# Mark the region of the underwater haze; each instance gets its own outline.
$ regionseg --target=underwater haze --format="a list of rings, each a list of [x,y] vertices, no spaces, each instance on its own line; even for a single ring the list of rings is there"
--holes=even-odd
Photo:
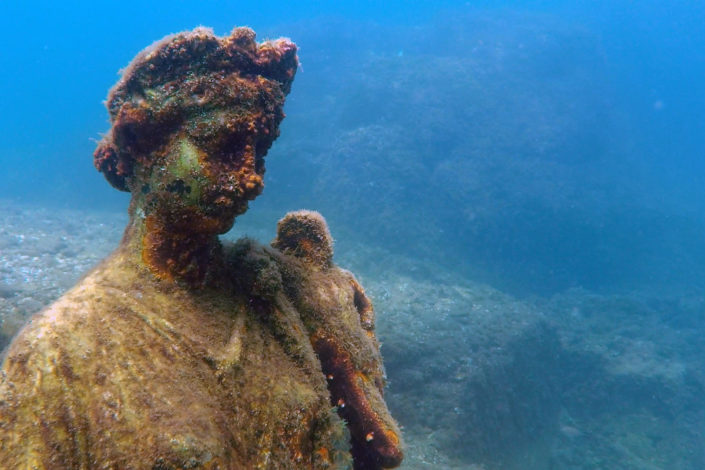
[[[209,1],[191,2],[1,2],[0,21],[4,35],[0,84],[0,350],[27,317],[57,297],[119,242],[129,196],[115,191],[93,167],[92,152],[109,123],[103,101],[121,70],[140,49],[168,34],[204,25],[223,36],[235,26],[252,26],[260,40],[285,36],[297,43],[301,64],[286,104],[281,134],[266,158],[265,190],[225,237],[252,236],[266,243],[273,238],[278,218],[301,207],[322,212],[336,240],[336,263],[359,274],[375,304],[389,385],[387,400],[406,437],[406,469],[705,469],[705,53],[705,3],[694,1],[395,1],[300,2]]]

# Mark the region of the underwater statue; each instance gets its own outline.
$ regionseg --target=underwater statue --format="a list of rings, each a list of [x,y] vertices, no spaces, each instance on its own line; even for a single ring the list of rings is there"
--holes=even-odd
[[[279,223],[276,238],[269,247],[247,239],[228,244],[218,240],[263,188],[264,157],[277,136],[285,98],[298,67],[296,45],[284,39],[257,44],[252,30],[239,27],[222,39],[200,28],[163,39],[136,56],[109,94],[107,104],[112,126],[96,149],[93,162],[115,188],[130,192],[129,222],[119,248],[54,304],[33,317],[8,347],[0,374],[0,466],[10,469],[305,469],[378,469],[398,466],[402,459],[400,432],[383,399],[384,371],[374,328],[374,308],[353,275],[333,265],[333,243],[324,219],[314,211],[288,213]]]

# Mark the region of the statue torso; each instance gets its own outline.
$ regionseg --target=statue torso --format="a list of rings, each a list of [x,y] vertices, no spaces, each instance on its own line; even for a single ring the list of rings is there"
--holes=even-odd
[[[265,312],[242,292],[202,289],[195,291],[160,282],[136,270],[118,254],[112,256],[51,307],[36,316],[13,343],[5,358],[0,394],[0,434],[17,467],[60,468],[316,468],[331,465],[347,451],[347,437],[341,421],[331,407],[325,380],[299,317],[285,308]],[[12,439],[23,439],[22,445],[13,445]]]

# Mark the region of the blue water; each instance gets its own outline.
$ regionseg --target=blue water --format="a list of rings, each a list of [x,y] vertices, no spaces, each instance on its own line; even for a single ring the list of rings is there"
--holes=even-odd
[[[102,101],[120,70],[139,49],[168,33],[207,24],[223,35],[235,25],[251,25],[262,37],[290,36],[299,44],[302,66],[289,101],[282,137],[269,156],[268,189],[255,206],[283,212],[295,204],[329,211],[333,223],[360,235],[365,241],[404,251],[413,245],[416,256],[445,260],[451,269],[499,284],[518,293],[551,292],[573,286],[625,289],[670,284],[701,289],[704,277],[705,145],[705,6],[696,2],[398,2],[157,2],[78,2],[2,3],[0,14],[4,35],[0,81],[0,123],[5,138],[0,143],[0,197],[74,206],[96,205],[121,211],[127,199],[107,186],[90,164],[95,141],[108,126]],[[377,145],[342,155],[340,139],[360,139],[348,145]],[[406,238],[397,243],[400,229]]]
[[[251,25],[260,39],[289,36],[299,45],[301,66],[289,97],[281,136],[267,156],[266,189],[245,217],[275,217],[302,207],[319,210],[327,217],[342,250],[360,244],[431,264],[456,278],[484,282],[520,298],[551,297],[577,288],[603,295],[643,293],[670,298],[702,298],[705,281],[705,7],[702,1],[461,1],[235,2],[1,2],[0,17],[3,39],[0,49],[0,198],[52,206],[124,211],[129,198],[111,188],[91,165],[95,142],[109,126],[102,102],[120,71],[140,49],[167,34],[205,24],[224,35],[237,25]],[[405,273],[421,281],[429,280],[424,270]]]

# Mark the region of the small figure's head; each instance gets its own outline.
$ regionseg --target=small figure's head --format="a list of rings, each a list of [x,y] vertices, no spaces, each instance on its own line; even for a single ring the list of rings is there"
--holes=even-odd
[[[324,270],[330,268],[333,264],[333,240],[325,220],[321,214],[315,211],[302,210],[294,212],[290,212],[278,222],[276,239],[272,241],[272,246],[286,254],[301,259],[313,270]]]
[[[122,77],[109,93],[107,102],[112,128],[99,144],[94,155],[95,166],[115,188],[133,194],[133,208],[146,218],[157,212],[170,214],[171,219],[180,221],[203,233],[223,233],[231,227],[235,217],[247,210],[248,201],[253,199],[263,190],[264,157],[278,134],[278,127],[284,116],[282,109],[285,95],[289,92],[298,64],[295,44],[284,39],[256,44],[254,32],[247,28],[235,28],[228,37],[217,38],[210,29],[198,28],[193,31],[169,36],[141,52],[126,69]]]

